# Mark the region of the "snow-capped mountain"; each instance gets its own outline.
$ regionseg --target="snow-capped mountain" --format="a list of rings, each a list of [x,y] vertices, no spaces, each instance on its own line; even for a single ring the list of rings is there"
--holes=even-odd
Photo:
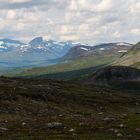
[[[7,52],[12,50],[16,50],[15,49],[22,52],[22,53],[33,52],[45,52],[49,54],[55,54],[62,56],[63,56],[63,53],[67,52],[70,48],[76,45],[80,45],[80,43],[73,42],[71,41],[63,42],[59,42],[52,40],[44,40],[43,37],[37,37],[35,38],[28,43],[23,43],[19,41],[7,39],[0,39],[0,52],[6,51]]]
[[[4,52],[13,51],[11,50],[16,49],[22,45],[23,45],[25,44],[21,42],[16,40],[6,39],[0,39],[0,52]]]
[[[129,49],[133,47],[133,44],[123,42],[120,42],[116,43],[105,43],[93,46],[85,45],[78,45],[74,47],[72,47],[68,53],[64,56],[64,59],[74,59],[80,57],[91,55],[98,55],[107,54],[114,53],[112,54],[122,53],[120,54],[126,53]]]
[[[89,55],[98,54],[102,55],[104,53],[124,53],[134,45],[127,43],[123,42],[113,43],[106,43],[94,46],[90,46],[87,44],[82,44],[78,42],[67,41],[65,42],[60,42],[53,40],[46,40],[42,38],[44,37],[36,37],[28,43],[23,43],[19,41],[15,40],[5,39],[0,39],[0,68],[6,67],[31,67],[46,66],[59,63],[65,60],[66,59],[72,59]]]
[[[74,46],[79,44],[79,43],[77,44],[73,42],[70,41],[66,42],[59,42],[52,40],[45,40],[41,37],[38,37],[34,39],[27,44],[26,45],[22,45],[20,48],[21,52],[24,53],[45,53],[47,55],[48,59],[56,59],[56,58],[64,56],[69,50],[71,48]]]
[[[42,38],[44,37],[36,37],[28,43],[23,43],[19,41],[7,39],[0,39],[0,64],[8,66],[14,66],[18,67],[25,66],[38,66],[43,65],[54,64],[59,62],[61,57],[63,57],[73,46],[82,44],[70,41],[64,42],[59,42],[52,40],[46,40]]]

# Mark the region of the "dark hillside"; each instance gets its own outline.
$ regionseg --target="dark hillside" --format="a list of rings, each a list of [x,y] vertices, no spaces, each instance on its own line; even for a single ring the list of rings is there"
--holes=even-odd
[[[134,68],[122,66],[111,66],[98,70],[97,71],[97,72],[92,75],[91,75],[85,79],[87,79],[87,84],[89,81],[89,83],[97,85],[98,85],[115,86],[127,83],[129,82],[130,83],[136,82],[134,83],[140,83],[140,70]],[[84,78],[83,80],[86,82],[86,81]]]

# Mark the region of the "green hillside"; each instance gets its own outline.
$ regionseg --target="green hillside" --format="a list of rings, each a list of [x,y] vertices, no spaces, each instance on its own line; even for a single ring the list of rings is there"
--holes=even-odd
[[[97,68],[102,67],[111,63],[118,58],[118,57],[117,53],[116,55],[109,54],[111,55],[92,55],[85,57],[83,57],[76,59],[68,61],[66,61],[63,63],[51,66],[45,67],[39,67],[30,69],[22,70],[24,71],[17,73],[19,74],[12,72],[7,75],[10,76],[44,76],[42,75],[47,76],[49,75],[49,78],[54,77],[56,77],[56,74],[61,73],[61,74],[64,73],[63,77],[64,75],[65,77],[65,73],[69,73],[68,80],[71,76],[71,74],[70,73],[74,71],[80,71],[80,73],[76,76],[80,77],[78,76],[89,73],[90,75],[91,70],[90,70],[91,68],[93,73],[93,69],[99,67]],[[84,74],[83,72],[84,70]]]
[[[114,63],[116,65],[131,66],[132,66],[136,68],[140,68],[140,42],[139,42],[131,49],[123,56]]]

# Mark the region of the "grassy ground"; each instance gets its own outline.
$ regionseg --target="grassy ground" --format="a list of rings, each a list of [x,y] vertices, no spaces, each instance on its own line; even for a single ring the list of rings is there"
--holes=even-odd
[[[140,54],[140,42],[138,42],[134,47],[129,50],[126,54],[121,57],[119,57],[121,58],[117,60],[112,64],[116,65],[131,66],[135,67],[136,68],[140,68],[140,56],[139,58]]]
[[[133,64],[132,67],[139,69],[140,69],[140,61],[138,62]]]
[[[132,140],[139,139],[140,131],[139,133],[140,125],[140,98],[139,91],[132,91],[111,89],[85,85],[75,83],[59,81],[44,80],[30,79],[18,79],[0,78],[0,139],[3,140],[70,140],[126,140]],[[53,123],[56,122],[61,123],[62,126],[57,128],[53,127],[53,128],[48,127],[48,123]]]

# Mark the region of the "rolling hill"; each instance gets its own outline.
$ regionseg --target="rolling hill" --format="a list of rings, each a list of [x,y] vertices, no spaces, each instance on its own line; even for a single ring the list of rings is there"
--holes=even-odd
[[[139,69],[131,68],[133,67],[121,66],[109,66],[98,70],[93,74],[89,75],[91,76],[83,77],[83,82],[91,84],[103,86],[116,87],[127,87],[127,89],[131,88],[138,89],[140,90],[140,71]]]
[[[104,67],[107,65],[108,65],[118,58],[118,54],[117,56],[115,55],[99,55],[97,56],[91,55],[89,56],[80,58],[63,62],[63,63],[51,66],[45,67],[38,67],[30,69],[26,69],[22,71],[18,72],[20,73],[12,71],[7,74],[9,76],[27,76],[31,77],[38,76],[45,77],[49,76],[49,78],[53,77],[54,78],[57,73],[57,75],[61,74],[60,78],[61,80],[61,75],[64,80],[65,74],[68,76],[66,79],[67,81],[67,78],[70,79],[75,78],[73,77],[71,77],[71,73],[73,73],[73,71],[81,71],[86,69],[86,74],[90,74],[91,71],[88,69],[92,68],[92,70],[97,68]],[[82,74],[84,73],[78,73],[80,74],[76,74],[75,77],[76,78],[84,75]]]
[[[46,40],[42,37],[36,37],[28,43],[23,43],[19,41],[6,39],[1,39],[0,46],[0,74],[3,75],[13,76],[18,74],[25,75],[31,75],[29,76],[36,75],[53,74],[61,72],[63,73],[82,69],[89,69],[90,67],[94,67],[108,64],[114,61],[123,54],[133,47],[133,45],[128,43],[123,42],[111,43],[104,43],[99,45],[93,46],[82,44],[78,42],[67,41],[65,42],[59,42],[52,40]],[[49,66],[52,65],[54,66]],[[27,72],[28,74],[25,73]]]
[[[82,45],[76,46],[71,48],[67,54],[62,58],[63,62],[62,63],[51,66],[45,67],[37,67],[29,69],[24,69],[24,70],[17,73],[8,73],[8,76],[27,76],[31,77],[34,76],[38,76],[48,78],[54,78],[63,80],[67,79],[65,80],[82,77],[84,73],[86,75],[94,72],[98,69],[106,66],[109,65],[124,54],[131,48],[132,48],[132,44],[125,43],[119,42],[120,43],[115,43],[103,44],[96,46],[88,46]],[[84,49],[82,48],[86,48],[86,49]],[[88,49],[88,51],[86,50],[87,49]],[[91,71],[92,68],[92,72]]]
[[[126,54],[121,57],[119,57],[121,58],[117,60],[114,64],[116,65],[131,66],[132,66],[136,68],[140,68],[140,42],[138,42],[134,47],[129,50]]]

